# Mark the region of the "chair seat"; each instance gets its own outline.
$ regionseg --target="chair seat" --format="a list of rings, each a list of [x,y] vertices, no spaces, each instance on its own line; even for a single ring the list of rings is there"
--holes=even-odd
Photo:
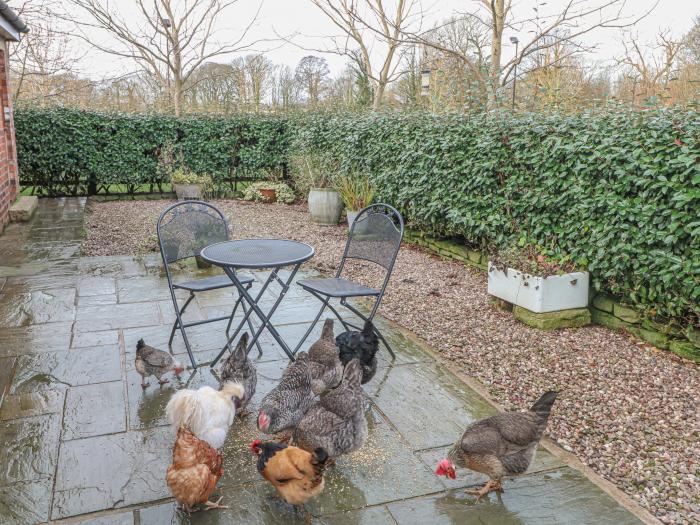
[[[377,296],[381,293],[377,290],[342,278],[327,278],[323,279],[313,279],[301,280],[296,283],[306,290],[314,291],[322,295],[333,297],[341,297]]]
[[[173,288],[177,288],[187,290],[193,292],[197,292],[213,290],[233,286],[233,282],[226,274],[209,277],[173,284]],[[240,282],[244,285],[251,283],[254,279],[248,276],[239,276]]]

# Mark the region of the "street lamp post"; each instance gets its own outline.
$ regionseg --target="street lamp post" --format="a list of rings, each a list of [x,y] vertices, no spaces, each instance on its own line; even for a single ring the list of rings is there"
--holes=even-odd
[[[515,54],[514,75],[513,85],[512,100],[512,109],[515,110],[516,90],[517,75],[518,53],[518,47],[519,41],[517,37],[510,37],[510,42],[515,44]]]

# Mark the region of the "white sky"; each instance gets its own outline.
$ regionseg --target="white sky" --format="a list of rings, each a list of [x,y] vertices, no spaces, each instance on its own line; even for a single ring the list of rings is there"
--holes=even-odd
[[[264,52],[276,63],[284,63],[294,67],[301,57],[310,54],[320,54],[312,50],[329,46],[324,36],[338,34],[338,30],[310,0],[264,0],[260,14],[249,34],[251,40],[275,39],[277,35],[296,35],[293,40],[297,45],[280,42],[269,42],[257,45],[255,49]],[[659,29],[669,29],[674,36],[681,36],[692,26],[692,18],[700,14],[700,0],[659,0],[659,4],[652,14],[637,24],[632,30],[641,42],[653,41]],[[89,49],[88,43],[78,42],[74,44],[81,54],[86,53],[80,64],[80,73],[93,78],[113,77],[136,68],[132,65]],[[582,37],[581,41],[587,45],[598,45],[597,51],[587,57],[590,61],[606,64],[612,63],[612,58],[622,52],[621,40],[622,36],[619,29],[600,29]],[[261,0],[239,0],[220,22],[220,40],[238,34],[234,31],[247,25],[261,4]],[[423,30],[459,11],[474,10],[477,6],[476,0],[421,0],[426,13]],[[559,10],[567,0],[514,0],[514,12],[517,19],[534,16],[533,7],[540,3],[540,13]],[[656,0],[627,0],[626,13],[631,16],[641,15],[654,4]],[[506,59],[512,52],[509,36],[518,36],[522,43],[528,38],[527,28],[518,33],[507,30],[504,36],[504,55]],[[346,62],[346,58],[328,53],[326,57],[332,73],[337,73],[343,69]],[[119,6],[126,13],[133,0],[111,0],[111,4]],[[90,37],[102,42],[108,41],[98,32],[91,32]],[[236,55],[216,58],[217,62],[226,62]],[[589,0],[589,5],[600,3],[602,0]]]

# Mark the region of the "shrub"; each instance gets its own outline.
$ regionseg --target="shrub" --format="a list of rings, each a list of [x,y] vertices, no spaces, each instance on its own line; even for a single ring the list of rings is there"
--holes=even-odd
[[[264,200],[260,190],[267,189],[276,190],[277,202],[281,202],[286,204],[290,204],[294,202],[296,197],[292,189],[286,184],[282,182],[268,182],[263,181],[259,182],[255,182],[247,186],[244,191],[243,198],[250,201],[262,201]]]
[[[338,176],[335,181],[334,185],[347,209],[353,211],[358,211],[369,205],[373,200],[375,191],[371,183],[367,174],[353,171],[353,172]]]
[[[292,145],[289,154],[289,167],[290,175],[294,183],[295,189],[302,195],[306,196],[312,188],[326,188],[332,185],[334,176],[337,174],[339,167],[337,162],[329,155],[323,152],[310,152],[298,151],[294,149],[295,145]]]

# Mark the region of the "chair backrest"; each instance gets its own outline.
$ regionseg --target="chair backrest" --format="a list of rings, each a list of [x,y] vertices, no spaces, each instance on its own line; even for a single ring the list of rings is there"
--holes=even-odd
[[[198,201],[182,201],[170,206],[162,212],[157,224],[157,234],[162,257],[166,265],[181,259],[197,256],[204,247],[214,243],[229,240],[228,224],[222,212],[217,208],[209,203]]]
[[[347,258],[358,259],[372,262],[384,267],[390,275],[400,247],[404,231],[404,223],[401,215],[396,209],[389,205],[380,203],[371,205],[361,210],[356,217],[350,230],[338,276]]]

